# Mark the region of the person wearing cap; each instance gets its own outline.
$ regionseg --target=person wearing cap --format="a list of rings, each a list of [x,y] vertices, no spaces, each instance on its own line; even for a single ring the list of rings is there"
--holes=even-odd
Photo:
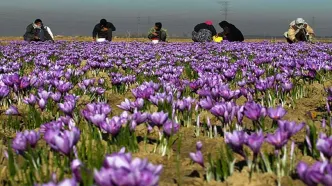
[[[244,41],[244,38],[242,32],[236,27],[232,24],[227,22],[228,21],[223,21],[219,23],[219,25],[223,30],[223,32],[218,34],[218,36],[220,36],[224,38],[224,40],[228,40],[230,42],[240,42]]]
[[[213,25],[212,21],[208,20],[203,23],[198,24],[194,27],[194,31],[192,33],[192,40],[195,42],[210,42],[213,40],[213,36],[216,36],[217,34],[215,27]]]
[[[287,42],[291,44],[292,43],[300,41],[309,42],[311,42],[314,35],[314,30],[310,27],[308,23],[307,24],[303,18],[297,18],[297,19],[292,21],[289,25],[289,27],[288,31],[284,33],[284,37],[286,38]]]
[[[162,23],[160,22],[156,22],[154,27],[151,28],[148,33],[148,38],[151,40],[156,40],[160,41],[165,42],[168,40],[168,34],[166,29],[162,28]]]
[[[26,31],[23,37],[25,41],[46,41],[53,41],[54,43],[54,37],[52,32],[50,28],[46,26],[44,26],[42,21],[40,20],[42,19],[36,19],[35,21],[27,26]]]
[[[93,30],[92,37],[93,35],[93,40],[96,41],[97,37],[100,38],[104,38],[109,41],[112,41],[112,32],[115,31],[116,31],[116,29],[114,25],[106,20],[107,19],[102,19],[101,18],[100,23],[96,24]]]

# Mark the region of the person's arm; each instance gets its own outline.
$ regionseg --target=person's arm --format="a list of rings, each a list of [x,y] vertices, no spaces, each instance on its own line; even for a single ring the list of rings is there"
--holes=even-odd
[[[26,40],[30,41],[35,39],[35,36],[33,32],[34,29],[33,28],[31,25],[28,25],[26,29],[26,31],[25,35],[24,35]]]
[[[311,35],[314,35],[314,30],[307,24],[305,28],[306,28],[307,33]]]
[[[168,33],[166,29],[164,29],[164,34],[162,36],[163,38],[162,39],[163,41],[168,42],[169,38],[168,37]]]
[[[99,31],[99,28],[96,26],[98,25],[96,25],[93,30],[92,36],[94,40],[95,40]]]
[[[295,38],[296,32],[291,26],[288,31],[288,38],[292,41],[296,41],[296,36]]]
[[[116,31],[116,30],[115,26],[111,23],[110,24],[110,28],[112,31]]]
[[[153,33],[155,32],[154,28],[151,28],[148,33],[148,38],[151,39],[153,39],[151,38],[155,35]]]
[[[212,36],[216,36],[217,34],[217,32],[214,26],[211,26],[211,30],[210,31],[212,32]]]

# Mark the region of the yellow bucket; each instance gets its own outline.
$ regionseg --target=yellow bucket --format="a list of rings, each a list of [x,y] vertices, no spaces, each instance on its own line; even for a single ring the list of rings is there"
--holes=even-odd
[[[213,36],[213,40],[214,42],[218,42],[218,43],[222,41],[223,41],[223,37],[219,37]]]

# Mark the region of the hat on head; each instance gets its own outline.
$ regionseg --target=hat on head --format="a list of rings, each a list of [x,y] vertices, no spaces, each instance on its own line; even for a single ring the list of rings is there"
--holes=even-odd
[[[226,21],[223,21],[219,23],[219,26],[223,28],[229,25],[230,24]]]
[[[296,26],[297,25],[301,24],[305,24],[305,20],[302,18],[297,18],[295,21]]]
[[[36,19],[34,22],[35,24],[40,23],[42,23],[42,20],[40,19]]]
[[[206,22],[205,20],[205,24],[209,25],[213,25],[213,22],[211,20],[207,20]]]
[[[107,24],[107,23],[106,19],[101,19],[100,22],[101,27],[102,26],[106,26]]]

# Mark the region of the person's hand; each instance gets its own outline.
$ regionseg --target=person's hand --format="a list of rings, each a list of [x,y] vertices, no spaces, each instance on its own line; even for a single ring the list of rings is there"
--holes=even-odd
[[[93,41],[96,41],[96,38],[93,38]]]
[[[39,37],[38,36],[34,36],[34,39],[39,39]]]
[[[155,35],[153,36],[155,36],[159,35],[155,32],[151,34]]]
[[[106,27],[102,28],[102,31],[108,31],[108,29],[109,28]]]

